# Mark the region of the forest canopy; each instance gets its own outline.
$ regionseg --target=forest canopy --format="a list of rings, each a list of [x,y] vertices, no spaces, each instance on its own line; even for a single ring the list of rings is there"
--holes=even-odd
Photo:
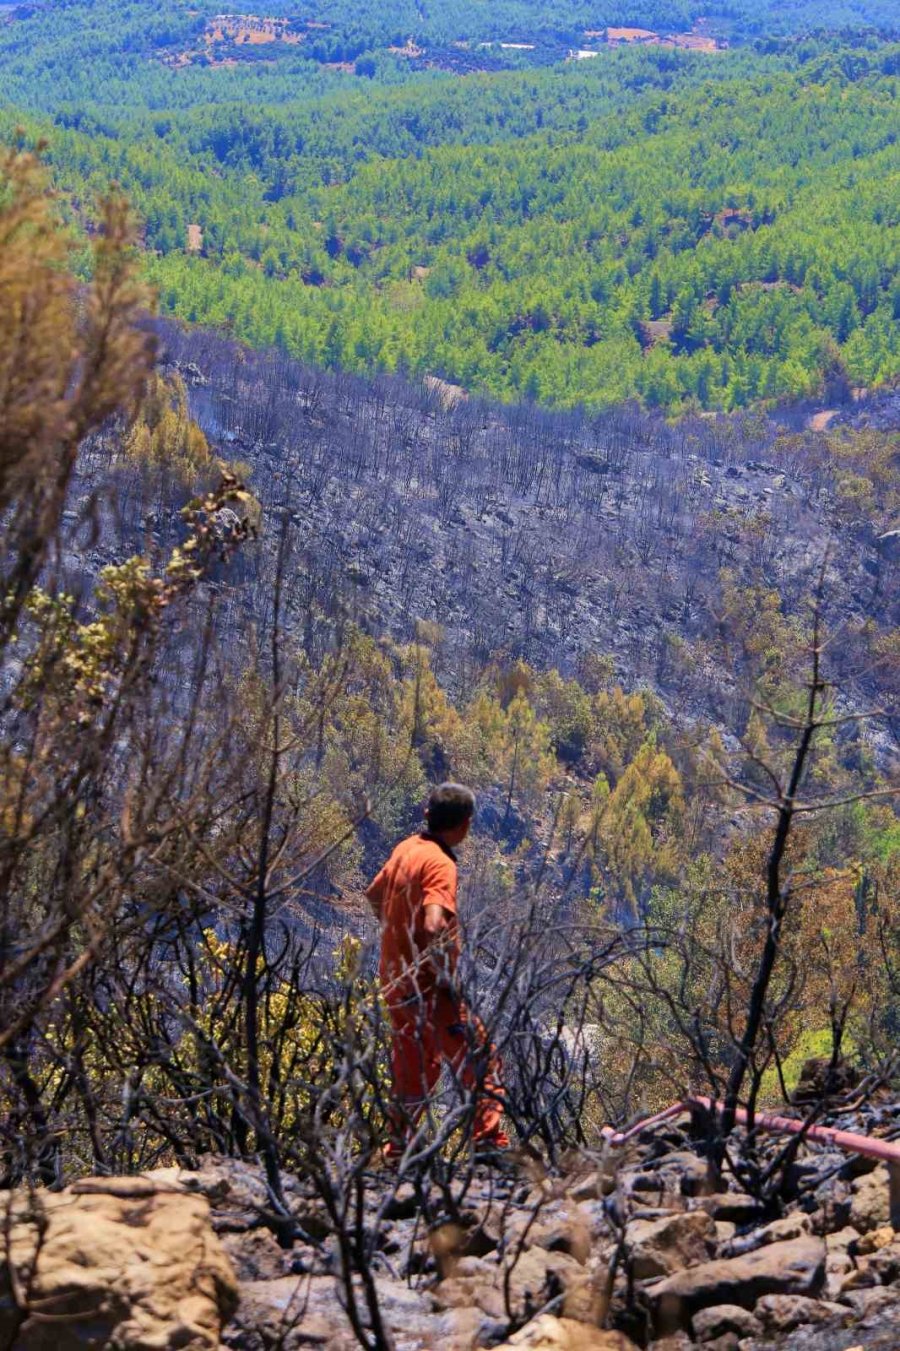
[[[55,180],[80,223],[115,179],[142,220],[147,273],[167,310],[189,321],[222,327],[255,346],[278,345],[300,360],[353,371],[434,375],[491,397],[597,409],[629,397],[665,409],[731,409],[788,398],[846,400],[852,389],[890,380],[900,371],[896,108],[900,47],[859,25],[890,23],[889,5],[801,7],[790,10],[792,32],[850,23],[854,32],[781,38],[787,20],[775,7],[755,5],[642,4],[600,11],[580,4],[318,5],[300,20],[291,5],[268,5],[267,18],[215,17],[213,6],[98,3],[16,9],[0,26],[0,137],[45,138]],[[671,31],[703,21],[728,50],[603,49],[604,24],[626,19]],[[597,59],[561,60],[589,21]],[[551,8],[556,46],[541,48]]]

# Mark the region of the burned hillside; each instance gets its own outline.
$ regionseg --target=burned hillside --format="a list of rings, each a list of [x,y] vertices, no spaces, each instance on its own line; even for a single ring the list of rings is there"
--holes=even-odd
[[[854,496],[846,485],[861,479],[853,463],[835,462],[823,437],[762,418],[686,418],[673,426],[630,405],[595,418],[448,398],[439,381],[426,388],[387,377],[373,382],[306,369],[278,354],[253,354],[219,337],[166,325],[161,333],[166,361],[181,371],[190,387],[191,410],[224,457],[247,463],[267,521],[262,542],[243,565],[261,576],[271,568],[280,519],[287,519],[297,547],[289,600],[292,627],[310,641],[321,617],[350,613],[371,632],[411,642],[419,621],[429,624],[442,677],[463,688],[473,670],[495,659],[578,673],[590,657],[603,654],[624,686],[651,685],[677,715],[712,719],[730,731],[740,723],[744,684],[738,620],[778,595],[783,616],[803,623],[806,599],[822,575],[828,628],[840,635],[839,672],[848,700],[878,702],[889,712],[897,681],[878,646],[898,621],[900,557],[889,491]],[[889,447],[896,422],[896,400],[887,394],[864,418]],[[242,587],[239,604],[252,606],[255,587]],[[891,718],[880,729],[890,739]]]

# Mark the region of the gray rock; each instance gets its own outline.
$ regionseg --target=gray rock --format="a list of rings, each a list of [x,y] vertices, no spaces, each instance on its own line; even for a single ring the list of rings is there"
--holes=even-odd
[[[783,1334],[789,1332],[802,1325],[826,1323],[835,1318],[846,1320],[849,1316],[848,1310],[838,1304],[795,1295],[768,1295],[759,1300],[754,1311],[767,1332]]]
[[[680,1179],[680,1190],[684,1196],[702,1196],[712,1191],[709,1166],[707,1161],[690,1151],[678,1151],[666,1155],[655,1163],[655,1168],[666,1174],[673,1174]]]
[[[802,1213],[795,1213],[780,1218],[767,1225],[735,1238],[723,1250],[721,1255],[725,1257],[739,1256],[754,1251],[771,1243],[788,1241],[801,1237],[810,1232],[811,1224],[810,1217]]]
[[[694,1316],[692,1322],[693,1332],[697,1342],[706,1343],[714,1340],[729,1332],[745,1337],[757,1335],[762,1331],[761,1324],[752,1312],[736,1305],[721,1305],[698,1311]]]
[[[254,1281],[275,1279],[293,1274],[298,1275],[314,1269],[317,1263],[317,1256],[314,1249],[297,1244],[290,1252],[282,1248],[270,1231],[263,1229],[222,1235],[221,1243],[233,1266],[239,1281]]]
[[[897,1351],[897,1308],[887,1307],[864,1319],[864,1325],[856,1323],[847,1328],[844,1319],[836,1319],[828,1323],[800,1326],[784,1338],[772,1338],[767,1334],[761,1339],[746,1339],[741,1344],[741,1351],[775,1351],[776,1346],[781,1351],[849,1351],[863,1347],[864,1351]]]
[[[874,1272],[879,1280],[886,1285],[900,1281],[900,1234],[892,1242],[879,1249],[869,1260],[869,1269]]]
[[[296,1351],[320,1344],[330,1351],[358,1351],[358,1345],[342,1306],[338,1281],[331,1277],[317,1276],[243,1283],[239,1310],[223,1342],[242,1351],[249,1346]],[[396,1335],[398,1344],[440,1346],[443,1351],[466,1351],[475,1343],[484,1315],[470,1307],[436,1313],[430,1296],[409,1288],[405,1282],[380,1277],[376,1278],[379,1305],[386,1323]]]
[[[656,1219],[631,1221],[626,1228],[625,1241],[634,1279],[645,1280],[668,1275],[681,1270],[688,1266],[706,1262],[714,1253],[716,1241],[716,1224],[705,1212],[697,1211]]]
[[[851,1185],[851,1197],[849,1215],[849,1224],[863,1234],[887,1225],[890,1219],[889,1202],[889,1183],[887,1165],[879,1165],[874,1171],[863,1177],[856,1179]]]
[[[839,1303],[844,1304],[860,1318],[866,1320],[887,1310],[896,1311],[896,1315],[900,1319],[900,1291],[895,1287],[877,1286],[873,1288],[853,1290],[842,1296]]]
[[[751,1223],[760,1219],[765,1211],[762,1204],[751,1196],[741,1193],[714,1193],[700,1199],[699,1206],[715,1220],[730,1222],[739,1225]]]
[[[851,1065],[843,1061],[833,1068],[830,1058],[813,1058],[804,1062],[796,1089],[791,1096],[791,1100],[794,1105],[805,1105],[814,1104],[846,1094],[858,1085],[860,1077],[859,1072]]]
[[[648,1288],[645,1293],[654,1327],[661,1332],[689,1326],[692,1316],[701,1309],[723,1304],[735,1304],[751,1309],[758,1299],[767,1294],[797,1294],[815,1296],[821,1290],[825,1276],[826,1249],[822,1239],[808,1236],[790,1242],[772,1244],[744,1256],[705,1263],[669,1277]]]
[[[414,1218],[419,1211],[419,1199],[415,1189],[411,1184],[403,1183],[386,1203],[384,1210],[385,1218],[395,1220]]]

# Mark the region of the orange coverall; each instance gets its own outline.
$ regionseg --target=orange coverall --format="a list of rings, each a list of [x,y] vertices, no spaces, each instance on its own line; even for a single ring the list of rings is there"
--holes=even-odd
[[[416,1124],[439,1079],[443,1062],[449,1063],[466,1089],[481,1088],[476,1105],[473,1133],[474,1140],[503,1147],[509,1142],[500,1128],[503,1095],[500,1062],[481,1022],[472,1016],[450,988],[459,952],[457,921],[457,866],[452,850],[426,832],[401,841],[366,893],[382,921],[380,979],[392,1026],[392,1072],[395,1113],[388,1153],[401,1153],[406,1132]],[[440,905],[448,919],[448,928],[439,939],[431,939],[424,929],[424,912],[431,905]]]

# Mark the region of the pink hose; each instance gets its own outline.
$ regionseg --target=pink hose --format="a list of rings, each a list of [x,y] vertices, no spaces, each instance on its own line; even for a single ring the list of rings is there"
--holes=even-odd
[[[900,1167],[900,1142],[892,1142],[828,1127],[815,1125],[808,1126],[802,1121],[772,1114],[760,1113],[754,1116],[754,1127],[768,1134],[802,1134],[811,1142],[831,1145],[839,1149]],[[704,1096],[693,1096],[673,1105],[661,1112],[643,1120],[627,1130],[618,1132],[608,1126],[603,1128],[603,1137],[611,1146],[621,1146],[647,1129],[699,1108],[709,1112],[722,1113],[722,1104]],[[747,1125],[748,1115],[745,1109],[737,1108],[736,1119],[739,1124]]]

